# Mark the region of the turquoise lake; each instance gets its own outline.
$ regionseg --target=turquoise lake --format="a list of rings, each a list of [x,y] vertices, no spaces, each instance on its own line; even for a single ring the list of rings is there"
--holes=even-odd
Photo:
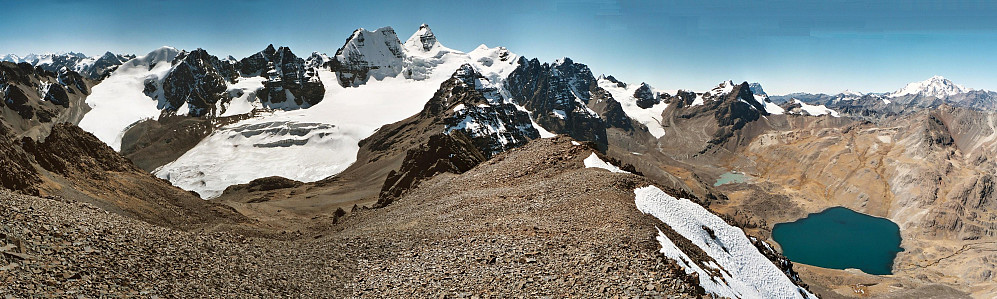
[[[773,238],[781,247],[785,256],[795,262],[827,268],[839,269],[856,268],[870,274],[884,275],[892,273],[892,265],[897,253],[904,250],[900,247],[901,239],[898,225],[887,219],[862,214],[843,207],[834,207],[793,222],[776,224],[773,228]]]
[[[728,172],[722,174],[715,183],[714,186],[719,186],[724,184],[733,183],[742,183],[747,181],[748,177],[742,174],[733,172]]]

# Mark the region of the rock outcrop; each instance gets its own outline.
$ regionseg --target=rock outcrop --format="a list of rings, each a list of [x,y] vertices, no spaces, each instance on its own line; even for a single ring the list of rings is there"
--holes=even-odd
[[[161,109],[195,117],[208,116],[213,116],[219,113],[217,108],[231,100],[231,96],[226,92],[228,84],[235,82],[238,77],[235,67],[225,60],[221,60],[202,49],[198,49],[191,52],[182,51],[173,61],[173,67],[167,75],[162,80],[163,89],[161,102],[165,101],[165,105]],[[147,84],[146,94],[152,97],[157,97],[157,92]],[[185,108],[186,112],[180,110]]]
[[[85,101],[94,82],[84,78],[79,74],[73,71],[68,71],[57,74],[25,63],[16,64],[8,62],[0,62],[0,112],[4,116],[1,121],[10,127],[10,134],[17,136],[27,136],[35,139],[47,135],[53,125],[64,122],[73,123],[78,123],[89,109]]]
[[[650,108],[657,104],[661,103],[661,95],[656,93],[651,90],[650,86],[645,83],[641,83],[640,87],[634,92],[633,97],[637,100],[636,102],[637,106],[641,108],[646,109]]]
[[[322,101],[325,94],[325,88],[318,75],[316,67],[311,64],[319,63],[313,60],[307,64],[304,59],[297,57],[288,47],[281,47],[274,49],[273,45],[269,45],[266,49],[240,61],[237,66],[241,75],[247,77],[260,76],[266,78],[263,88],[256,95],[265,107],[276,109],[282,109],[286,110],[309,107]],[[309,59],[324,59],[319,55],[314,55]]]
[[[487,159],[484,154],[475,147],[470,139],[458,130],[448,134],[432,135],[426,143],[408,151],[398,171],[391,171],[386,178],[377,202],[374,207],[382,207],[388,205],[396,198],[400,197],[405,191],[415,187],[422,181],[441,173],[453,173],[457,174],[465,172]]]
[[[541,63],[536,59],[528,60],[520,57],[519,65],[509,76],[506,81],[506,88],[510,93],[513,101],[531,111],[537,123],[551,132],[568,135],[578,140],[593,142],[603,152],[608,146],[606,134],[606,125],[595,111],[589,108],[588,104],[592,97],[591,88],[597,88],[596,81],[588,67],[583,64],[575,63],[570,59],[565,58],[552,64]]]

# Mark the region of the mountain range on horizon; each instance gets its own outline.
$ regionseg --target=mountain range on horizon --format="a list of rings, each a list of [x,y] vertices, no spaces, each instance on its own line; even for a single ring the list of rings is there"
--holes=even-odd
[[[339,49],[301,52],[273,43],[246,57],[164,46],[141,55],[107,53],[92,58],[80,53],[5,55],[0,62],[0,193],[0,295],[45,294],[195,296],[327,297],[516,296],[732,298],[987,297],[997,295],[993,245],[997,240],[997,92],[965,87],[938,75],[881,93],[767,94],[761,83],[725,81],[708,90],[662,89],[643,82],[626,82],[567,57],[551,61],[526,57],[504,47],[481,45],[467,52],[445,47],[445,40],[424,23],[403,41],[392,27],[353,30]],[[845,267],[801,263],[785,252],[773,232],[775,225],[801,220],[837,206],[894,223],[903,249],[887,259],[888,276]]]
[[[100,56],[87,56],[82,53],[70,51],[71,52],[53,52],[40,54],[32,53],[27,54],[22,57],[12,53],[5,54],[0,60],[16,63],[24,62],[35,66],[39,66],[51,71],[57,71],[63,67],[81,72],[81,70],[102,59],[109,61],[116,56],[121,63],[137,56],[133,54],[116,54],[109,51]],[[911,82],[904,87],[895,91],[865,92],[855,92],[847,89],[837,94],[854,94],[859,95],[872,94],[885,95],[893,97],[907,95],[920,94],[942,98],[975,90],[955,83],[939,75],[936,75],[923,81]],[[436,44],[435,36],[427,24],[422,24],[419,29],[412,37],[419,36],[425,36],[427,42],[429,42],[427,47],[431,47]],[[314,57],[310,60],[317,60],[323,62],[331,61],[328,55],[319,51],[315,51],[310,53]],[[409,47],[423,43],[423,40],[414,40],[410,39],[405,41],[404,46]],[[793,92],[780,96],[790,96],[794,94],[804,94],[819,95],[824,93]],[[393,33],[394,29],[389,26],[381,29]],[[367,31],[359,27],[354,33]],[[225,59],[236,60],[231,55],[227,55]],[[988,90],[977,90],[985,92],[992,92]],[[174,48],[169,46],[162,46],[168,48]],[[479,46],[488,47],[483,44]],[[430,48],[425,48],[427,52]]]

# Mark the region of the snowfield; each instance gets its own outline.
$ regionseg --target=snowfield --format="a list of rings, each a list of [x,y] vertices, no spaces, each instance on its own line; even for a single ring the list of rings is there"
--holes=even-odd
[[[85,115],[78,126],[91,133],[117,151],[120,151],[122,137],[127,128],[134,124],[146,119],[158,119],[160,112],[157,101],[144,94],[144,83],[147,78],[163,78],[172,67],[170,62],[176,57],[179,51],[171,47],[162,47],[144,56],[132,59],[121,66],[102,82],[93,87],[85,102],[93,109]]]
[[[740,228],[731,226],[719,217],[697,204],[687,199],[676,199],[654,186],[635,189],[635,203],[641,212],[654,216],[676,232],[686,238],[710,257],[713,261],[695,261],[664,234],[659,231],[657,239],[662,246],[661,252],[684,268],[686,273],[698,273],[701,286],[709,293],[720,297],[739,298],[817,298],[814,294],[796,285],[755,247]]]
[[[638,84],[628,84],[626,88],[620,87],[614,83],[604,78],[598,78],[598,85],[602,88],[610,92],[614,99],[620,103],[625,113],[631,118],[641,123],[647,127],[649,132],[656,138],[660,138],[665,135],[665,131],[661,123],[661,114],[669,105],[661,102],[645,110],[637,105],[637,99],[633,96],[635,91],[641,86]],[[660,93],[661,91],[652,88],[653,93]]]
[[[840,117],[838,112],[828,108],[824,105],[811,105],[801,101],[797,101],[801,106],[802,110],[803,110],[812,116],[819,116],[829,114],[834,117]]]
[[[615,173],[630,173],[630,172],[622,170],[619,168],[602,160],[593,152],[590,156],[586,158],[583,162],[586,168],[599,168],[608,170]]]
[[[381,126],[402,120],[418,113],[444,82],[464,63],[470,63],[488,79],[504,78],[515,69],[517,56],[500,47],[492,48],[480,46],[470,53],[464,53],[444,47],[437,43],[427,51],[420,47],[406,47],[408,58],[418,60],[420,64],[413,66],[421,75],[414,79],[405,77],[408,67],[395,77],[372,78],[365,84],[355,87],[344,88],[339,83],[335,72],[325,69],[318,70],[318,75],[327,90],[321,102],[307,109],[276,111],[220,128],[178,159],[155,170],[154,174],[186,190],[196,191],[205,199],[219,196],[228,186],[247,183],[254,179],[272,176],[280,176],[305,182],[312,182],[338,174],[354,162],[359,149],[358,142],[370,136]],[[256,134],[246,134],[246,129],[254,126],[271,127]],[[229,109],[235,114],[253,106],[237,106],[235,99]],[[318,131],[313,132],[291,129],[303,125]],[[543,137],[553,136],[534,123]],[[247,91],[242,102],[252,100]],[[240,84],[235,84],[229,90],[242,88]],[[409,40],[427,32],[421,30]],[[276,142],[283,142],[283,146],[271,146]]]

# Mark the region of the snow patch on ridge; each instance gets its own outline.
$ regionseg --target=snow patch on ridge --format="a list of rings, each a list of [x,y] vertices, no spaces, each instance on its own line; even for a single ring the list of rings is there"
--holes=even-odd
[[[756,95],[753,95],[756,101],[763,104],[765,109],[767,113],[774,115],[780,115],[785,113],[785,109],[774,103],[766,96],[762,95]]]
[[[654,186],[635,189],[635,203],[641,212],[652,215],[676,232],[690,241],[713,260],[696,263],[680,248],[664,234],[659,231],[657,239],[661,245],[661,252],[684,268],[686,273],[697,273],[702,287],[709,293],[722,297],[737,298],[817,298],[814,294],[796,285],[755,247],[740,228],[731,226],[719,217],[697,204],[687,199],[676,199]]]
[[[589,157],[588,157],[583,161],[586,168],[599,168],[608,170],[615,173],[630,173],[619,168],[600,159],[595,153],[591,153]]]
[[[838,112],[828,108],[824,105],[811,105],[801,101],[797,101],[801,106],[804,111],[812,116],[819,116],[829,114],[834,117],[840,117]]]

